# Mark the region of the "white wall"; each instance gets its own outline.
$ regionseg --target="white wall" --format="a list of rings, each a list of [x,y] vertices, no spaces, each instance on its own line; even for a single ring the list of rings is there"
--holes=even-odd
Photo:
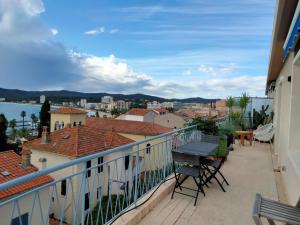
[[[297,201],[300,195],[300,140],[299,136],[300,132],[300,93],[299,89],[300,85],[300,68],[298,60],[294,60],[293,54],[290,54],[286,60],[284,65],[276,82],[274,111],[275,113],[274,121],[275,129],[275,153],[278,154],[278,163],[281,168],[281,172],[288,200],[290,204],[294,205]],[[288,76],[292,76],[292,82],[288,82]]]
[[[17,207],[14,211],[14,203],[10,203],[3,205],[5,206],[0,207],[0,224],[3,225],[11,225],[11,219],[17,217],[26,213],[28,213],[29,217],[28,218],[28,224],[35,225],[39,225],[43,224],[43,219],[46,219],[48,212],[48,207],[50,202],[49,193],[49,188],[45,188],[39,192],[39,195],[41,203],[41,207],[44,218],[41,217],[40,209],[40,205],[38,204],[38,200],[36,197],[35,207],[32,212],[32,207],[34,198],[34,194],[30,194],[23,197],[19,199],[18,204],[19,202],[20,214],[18,214]],[[32,223],[30,223],[30,216],[32,216]]]

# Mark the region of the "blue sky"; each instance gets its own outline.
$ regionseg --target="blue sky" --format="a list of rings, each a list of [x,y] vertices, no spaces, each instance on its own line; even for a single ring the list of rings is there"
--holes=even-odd
[[[229,95],[240,95],[243,91],[256,96],[263,96],[267,69],[275,1],[269,0],[219,0],[213,1],[205,0],[135,1],[63,0],[59,1],[47,0],[22,0],[20,5],[20,0],[0,0],[0,60],[0,65],[3,69],[0,75],[2,87],[32,90],[46,90],[68,89],[87,92],[142,93],[168,97],[225,97]],[[24,77],[21,82],[20,76]]]

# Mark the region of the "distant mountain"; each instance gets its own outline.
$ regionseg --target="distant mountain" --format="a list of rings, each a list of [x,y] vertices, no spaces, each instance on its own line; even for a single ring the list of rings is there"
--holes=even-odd
[[[34,100],[40,101],[39,100],[40,95],[45,95],[49,101],[56,102],[56,103],[72,101],[78,101],[82,98],[86,98],[90,102],[99,102],[102,97],[107,95],[111,96],[116,100],[141,101],[156,101],[161,102],[172,101],[176,101],[184,103],[209,103],[214,102],[219,99],[207,99],[198,97],[181,99],[172,98],[172,99],[163,98],[149,95],[141,94],[131,94],[127,95],[121,94],[99,93],[87,93],[71,91],[66,90],[52,91],[27,91],[16,89],[8,89],[0,88],[0,98],[4,98],[8,101]]]

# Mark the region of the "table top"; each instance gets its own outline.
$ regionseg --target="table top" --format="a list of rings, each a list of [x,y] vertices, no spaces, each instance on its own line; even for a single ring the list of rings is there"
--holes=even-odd
[[[252,131],[236,131],[237,134],[252,134],[254,132]]]
[[[181,153],[183,153],[198,156],[200,157],[201,156],[205,157],[213,155],[218,146],[218,144],[205,142],[195,141],[197,142],[192,142],[179,147],[176,149],[172,151],[175,151]]]

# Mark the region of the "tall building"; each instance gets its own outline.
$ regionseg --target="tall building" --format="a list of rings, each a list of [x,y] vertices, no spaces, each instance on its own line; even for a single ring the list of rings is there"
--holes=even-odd
[[[85,108],[87,104],[87,100],[85,99],[81,99],[80,102],[80,106],[83,108]]]
[[[101,99],[101,103],[103,103],[108,104],[113,103],[113,97],[111,96],[103,96]]]
[[[46,98],[46,96],[45,95],[41,95],[40,98],[40,104],[43,104],[45,102]]]

